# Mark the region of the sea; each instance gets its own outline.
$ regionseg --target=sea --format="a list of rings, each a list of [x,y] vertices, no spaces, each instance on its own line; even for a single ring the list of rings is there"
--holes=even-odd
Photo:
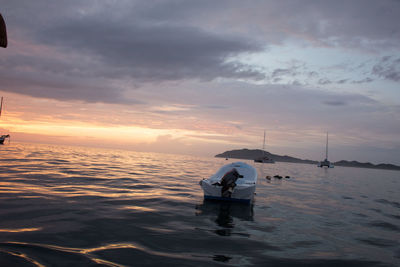
[[[313,165],[289,163],[264,164],[241,160],[255,166],[258,172],[258,181],[253,204],[229,203],[204,200],[199,181],[212,175],[223,165],[240,160],[219,158],[137,152],[105,149],[21,143],[12,143],[0,146],[0,266],[400,266],[400,171],[339,167],[324,169]],[[282,179],[265,179],[278,174]]]

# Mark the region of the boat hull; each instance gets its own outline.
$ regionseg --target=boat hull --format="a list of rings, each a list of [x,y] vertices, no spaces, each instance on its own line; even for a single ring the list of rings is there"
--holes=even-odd
[[[321,167],[334,168],[334,165],[329,161],[325,160],[320,162],[319,162],[317,166],[323,168]]]
[[[242,203],[249,204],[253,201],[249,199],[240,199],[232,198],[218,197],[214,196],[204,195],[204,199],[209,200],[221,201],[232,202]]]
[[[260,159],[255,159],[254,162],[261,163],[274,163],[276,162],[272,159],[268,158],[264,158]]]

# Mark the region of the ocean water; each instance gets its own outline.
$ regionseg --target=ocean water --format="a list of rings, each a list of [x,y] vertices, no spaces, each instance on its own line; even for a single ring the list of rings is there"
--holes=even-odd
[[[111,150],[16,143],[0,146],[0,266],[400,266],[400,172],[394,171],[337,167],[333,169],[321,169],[311,165],[282,163],[266,164],[247,162],[256,166],[259,174],[254,205],[203,201],[202,191],[198,183],[200,179],[211,176],[221,166],[234,160]],[[266,180],[266,175],[289,175],[290,178]]]

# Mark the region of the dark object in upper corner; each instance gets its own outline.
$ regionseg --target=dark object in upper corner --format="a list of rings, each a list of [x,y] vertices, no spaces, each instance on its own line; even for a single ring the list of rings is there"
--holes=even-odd
[[[0,47],[2,47],[6,48],[7,46],[7,36],[6,25],[4,20],[0,12]]]

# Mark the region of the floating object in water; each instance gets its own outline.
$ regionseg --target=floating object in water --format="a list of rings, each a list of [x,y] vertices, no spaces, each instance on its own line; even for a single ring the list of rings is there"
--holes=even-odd
[[[282,179],[282,176],[278,175],[275,175],[274,178],[281,179]]]
[[[285,176],[285,178],[289,179],[291,177],[289,176]]]
[[[266,176],[266,179],[271,180],[271,176]]]
[[[201,180],[200,184],[204,192],[204,199],[211,199],[229,201],[250,203],[253,199],[256,187],[257,177],[257,172],[255,168],[243,162],[236,162],[222,166],[214,175],[213,174],[210,178]]]

